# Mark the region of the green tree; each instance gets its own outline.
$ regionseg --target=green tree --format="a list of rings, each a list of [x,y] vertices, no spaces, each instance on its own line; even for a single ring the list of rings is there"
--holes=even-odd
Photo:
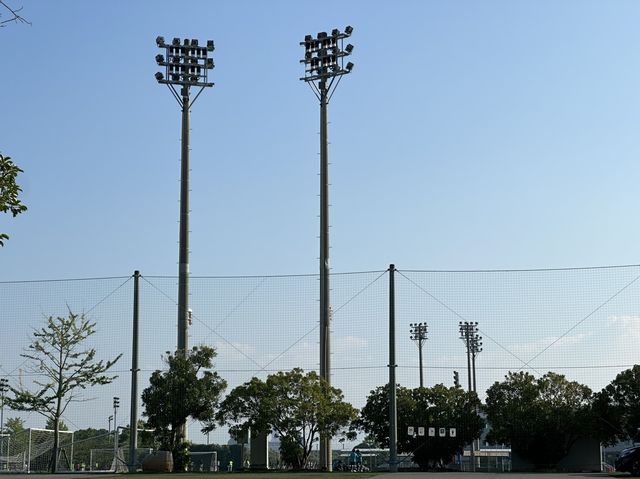
[[[599,419],[599,429],[601,438],[605,443],[612,444],[620,441],[633,440],[640,440],[640,407],[640,365],[634,365],[633,367],[618,374],[614,380],[601,391],[594,396],[594,411]]]
[[[17,418],[8,418],[5,422],[5,429],[8,434],[15,435],[21,433],[25,430],[24,424],[24,420],[20,418],[16,417]]]
[[[139,448],[146,447],[153,447],[155,442],[154,439],[154,432],[143,419],[138,419],[137,424],[137,442]],[[119,444],[125,444],[129,442],[130,438],[130,424],[128,424],[122,428],[119,433],[118,440]]]
[[[188,464],[187,446],[183,433],[188,417],[211,425],[222,393],[226,388],[226,381],[215,372],[210,370],[213,366],[213,359],[216,355],[215,350],[207,346],[195,347],[185,355],[167,353],[165,360],[168,368],[164,371],[156,370],[151,376],[149,386],[142,393],[142,400],[145,408],[144,415],[148,418],[147,425],[156,430],[156,436],[162,448],[172,452],[174,457],[174,470],[182,472]]]
[[[73,459],[75,464],[84,464],[98,469],[109,467],[113,458],[112,454],[93,458],[94,463],[91,465],[91,449],[108,449],[113,450],[113,440],[111,434],[104,428],[100,429],[88,428],[78,430],[74,432],[74,436]],[[104,457],[108,457],[109,464],[104,463]]]
[[[16,180],[19,173],[23,172],[20,168],[13,163],[10,157],[0,154],[0,213],[11,213],[14,218],[28,209],[20,200],[19,195],[22,191]],[[0,246],[4,246],[4,241],[10,238],[6,233],[0,233]]]
[[[56,473],[58,454],[60,419],[71,402],[81,400],[81,394],[87,387],[111,383],[117,377],[104,374],[118,361],[121,355],[110,361],[96,360],[96,349],[83,347],[85,340],[95,333],[95,325],[83,314],[79,315],[69,311],[68,317],[48,317],[45,326],[34,332],[34,340],[21,356],[30,361],[30,372],[38,379],[34,379],[35,391],[29,391],[21,384],[16,388],[10,388],[15,396],[6,400],[8,404],[13,410],[32,411],[40,414],[52,422],[54,433],[53,452],[50,467],[52,473]]]
[[[341,390],[330,386],[313,371],[306,374],[298,367],[288,372],[280,372],[270,375],[263,381],[255,377],[249,381],[233,389],[223,402],[216,418],[219,424],[230,425],[230,433],[238,437],[246,434],[248,430],[273,432],[279,436],[281,444],[280,449],[282,461],[296,469],[302,469],[307,465],[313,444],[317,441],[320,434],[332,437],[340,434],[355,438],[355,433],[346,430],[357,416],[357,410],[344,400]]]
[[[5,422],[5,433],[9,433],[10,437],[8,446],[14,451],[26,451],[28,446],[29,438],[26,432],[25,427],[24,420],[18,417],[14,418],[8,418]]]
[[[487,418],[492,428],[487,438],[489,442],[510,444],[513,451],[529,461],[537,468],[547,469],[555,467],[566,454],[578,438],[594,437],[596,420],[591,407],[592,393],[587,386],[566,379],[565,376],[550,372],[537,379],[531,374],[524,372],[509,372],[504,381],[494,383],[487,392],[486,407]]]
[[[47,418],[45,425],[45,429],[53,430],[55,427],[54,420],[51,418]],[[67,431],[69,430],[66,424],[60,419],[58,422],[58,430],[61,431]]]
[[[439,384],[429,388],[408,389],[398,385],[396,389],[398,438],[398,452],[411,454],[413,460],[424,470],[443,462],[448,462],[454,454],[461,451],[465,445],[478,437],[484,425],[484,421],[478,414],[480,403],[475,393],[469,393],[457,387],[449,387]],[[384,447],[389,447],[389,386],[385,385],[372,390],[361,413],[357,425],[373,439]],[[447,437],[436,437],[408,435],[408,427],[434,427],[438,429],[442,427],[447,429]],[[448,428],[456,428],[456,437],[450,437]]]

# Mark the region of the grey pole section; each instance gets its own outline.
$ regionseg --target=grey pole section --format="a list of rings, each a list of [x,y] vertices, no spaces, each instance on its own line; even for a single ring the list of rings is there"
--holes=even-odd
[[[208,81],[208,71],[214,68],[213,59],[208,55],[216,49],[213,40],[206,40],[206,47],[199,45],[198,39],[181,39],[175,36],[170,43],[166,43],[163,36],[157,36],[156,45],[163,50],[166,55],[158,54],[155,58],[158,65],[164,68],[164,72],[158,72],[154,75],[158,83],[167,85],[176,101],[180,105],[182,114],[181,159],[180,198],[179,241],[178,289],[177,354],[186,354],[188,346],[189,274],[189,157],[189,137],[190,109],[205,88],[215,84]],[[199,88],[193,100],[189,98],[191,86]],[[180,92],[176,87],[180,85]]]
[[[341,76],[350,73],[353,67],[351,62],[344,64],[345,58],[351,54],[354,46],[349,44],[343,48],[343,41],[350,36],[353,30],[352,26],[347,26],[344,32],[334,28],[330,34],[320,31],[315,39],[312,35],[305,35],[304,41],[299,44],[305,48],[304,58],[300,61],[304,66],[304,76],[299,79],[308,83],[320,103],[320,239],[319,270],[320,278],[319,317],[320,341],[319,367],[320,377],[331,387],[330,325],[331,321],[330,292],[329,228],[329,214],[328,147],[328,104]],[[332,466],[331,435],[321,434],[319,445],[319,463],[321,470],[331,472]]]
[[[189,279],[189,107],[189,86],[182,86],[181,92],[182,96],[182,128],[181,151],[181,172],[179,246],[179,268],[178,291],[178,353],[185,355],[188,347],[187,326]]]
[[[190,109],[205,88],[215,84],[208,81],[208,71],[214,68],[213,59],[209,57],[209,53],[214,51],[215,47],[213,40],[206,40],[206,46],[200,46],[198,39],[187,39],[173,38],[170,44],[166,43],[163,36],[157,36],[156,41],[157,46],[165,51],[166,56],[161,54],[156,55],[156,61],[158,65],[165,68],[165,73],[158,72],[154,75],[158,83],[167,85],[181,108],[182,114],[180,203],[178,289],[177,354],[186,356],[188,348],[189,274],[189,124]],[[189,97],[191,86],[200,88],[191,102]],[[180,433],[183,439],[187,437],[187,427],[182,425]],[[181,86],[180,92],[175,88]]]
[[[390,472],[397,472],[398,468],[397,461],[397,412],[396,381],[395,370],[397,366],[395,356],[395,288],[394,281],[395,265],[390,263],[389,270],[389,425],[389,446],[390,452],[389,467]]]
[[[322,80],[319,84],[320,96],[320,375],[330,387],[331,382],[330,357],[330,283],[329,274],[330,270],[329,261],[329,211],[328,196],[329,192],[328,167],[328,92],[326,80]],[[323,435],[320,439],[320,465],[322,470],[331,471],[332,463],[331,438]]]
[[[465,327],[465,337],[467,356],[468,378],[468,391],[472,391],[472,375],[471,364],[470,337],[470,332],[468,327]]]
[[[475,359],[476,355],[474,351],[471,356],[472,360],[472,365],[473,385],[473,391],[476,392],[477,392],[476,385],[476,374]]]
[[[427,339],[427,334],[428,326],[426,322],[422,322],[418,323],[410,323],[410,333],[411,331],[410,340],[416,341],[419,353],[419,377],[420,381],[419,384],[420,388],[424,387],[423,357],[423,348],[425,343]]]
[[[1,398],[2,402],[0,406],[0,456],[4,456],[3,436],[4,432],[4,413],[5,395],[8,390],[8,380],[5,378],[0,378],[0,388]],[[7,445],[7,454],[8,456],[9,449]]]
[[[423,375],[423,341],[421,338],[419,341],[419,380],[420,388],[424,388]]]
[[[471,324],[465,324],[465,337],[467,352],[468,374],[468,391],[471,392],[472,390],[472,380],[471,357],[471,342],[470,344],[471,336]],[[471,469],[474,473],[476,469],[475,456],[475,440],[472,440],[471,445],[470,453]]]
[[[139,283],[140,273],[137,269],[134,273],[134,287],[133,310],[133,327],[131,381],[130,414],[130,434],[129,457],[129,472],[134,473],[137,471],[137,460],[136,453],[138,436],[137,431],[138,412],[137,407],[138,392],[137,377],[139,369],[138,364],[139,323]]]

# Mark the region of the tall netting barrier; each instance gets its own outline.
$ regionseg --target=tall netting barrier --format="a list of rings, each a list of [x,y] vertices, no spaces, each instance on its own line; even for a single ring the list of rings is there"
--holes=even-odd
[[[508,372],[526,371],[540,376],[550,371],[564,375],[597,391],[607,385],[619,372],[640,362],[640,353],[637,346],[640,335],[640,266],[624,267],[514,271],[400,271],[396,273],[399,383],[413,386],[419,384],[417,342],[410,340],[410,323],[426,322],[428,326],[428,339],[423,347],[424,380],[428,386],[436,383],[453,384],[453,370],[458,371],[462,386],[469,388],[466,345],[460,332],[460,323],[476,323],[478,335],[482,338],[482,350],[475,355],[476,389],[481,400],[492,383],[503,380]]]
[[[483,418],[489,390],[512,373],[526,373],[540,379],[550,372],[599,392],[621,372],[639,363],[640,325],[640,266],[619,267],[513,271],[423,271],[398,269],[394,274],[396,383],[405,389],[444,387],[475,391],[483,405],[476,408]],[[98,358],[107,360],[123,355],[109,373],[117,376],[111,384],[84,389],[79,402],[70,403],[62,418],[69,430],[77,431],[73,469],[112,470],[113,462],[128,462],[127,437],[114,448],[114,427],[126,436],[129,421],[132,348],[133,277],[0,283],[0,311],[3,327],[0,372],[13,387],[33,388],[40,374],[23,354],[47,316],[65,316],[71,311],[85,314],[97,327],[85,345],[96,349]],[[264,380],[270,375],[299,368],[306,372],[319,370],[319,283],[317,275],[236,277],[190,277],[188,346],[207,345],[216,349],[215,369],[228,384],[224,395],[255,377]],[[385,270],[331,275],[331,382],[355,408],[363,409],[372,391],[380,391],[389,381],[389,330],[390,272]],[[167,369],[166,357],[177,349],[177,277],[141,276],[139,283],[139,364],[137,401],[141,418],[144,409],[140,397],[154,371]],[[404,442],[403,465],[409,465],[413,449],[464,434],[466,425],[447,418],[410,424],[401,417],[398,422],[398,442]],[[462,469],[508,470],[512,466],[510,445],[490,443],[484,428],[471,448],[471,440],[460,457],[449,458]],[[0,468],[21,468],[27,460],[9,444],[21,428],[46,428],[46,420],[34,413],[12,411],[4,407],[4,431],[0,431]],[[221,425],[208,434],[201,433],[202,424],[192,420],[187,426],[189,439],[196,444],[230,444],[229,429]],[[389,462],[388,451],[369,436],[364,448],[365,464],[374,469]],[[366,438],[361,430],[356,441],[333,441],[334,459],[347,464],[352,448]],[[217,460],[224,471],[232,455],[227,450],[217,449]],[[137,446],[147,455],[157,446],[152,438]],[[270,437],[269,450],[276,454],[279,438]],[[120,398],[120,409],[113,409],[113,397]]]
[[[627,371],[640,362],[637,345],[640,338],[640,267],[622,267],[515,271],[397,271],[398,384],[414,388],[420,384],[420,346],[424,387],[441,383],[450,387],[457,381],[463,390],[474,390],[483,404],[479,410],[488,425],[455,462],[464,470],[553,470],[558,471],[609,470],[623,445],[614,446],[606,455],[600,444],[611,445],[621,439],[634,439],[635,433],[624,427],[612,414],[611,404],[624,414],[635,414],[624,404],[636,401],[640,383],[636,383],[617,396],[609,397],[609,405],[603,409],[594,398],[623,371]],[[421,345],[415,336],[416,325],[424,325],[427,332]],[[406,430],[400,430],[399,437],[408,435]],[[445,420],[440,425],[449,427]]]
[[[190,299],[191,319],[189,327],[189,347],[207,345],[216,349],[215,369],[227,382],[227,392],[255,377],[265,379],[267,375],[297,367],[307,370],[318,370],[318,327],[317,276],[251,277],[192,277],[190,283]],[[162,356],[175,348],[177,338],[176,277],[144,277],[141,286],[143,301],[141,314],[154,319],[145,325],[149,334],[141,333],[141,350],[145,351],[145,359],[140,361],[142,370],[148,372],[162,367]],[[225,428],[218,428],[209,435],[208,441],[225,445],[230,439]],[[200,424],[189,424],[189,436],[204,444]]]
[[[0,283],[0,313],[2,328],[0,360],[0,377],[7,379],[9,387],[37,392],[41,390],[37,383],[46,384],[50,379],[36,362],[23,356],[34,352],[28,348],[35,341],[34,333],[46,327],[48,317],[68,318],[70,313],[84,316],[95,325],[95,333],[88,336],[81,349],[95,349],[97,360],[112,360],[122,355],[107,374],[115,378],[110,384],[73,390],[74,399],[64,409],[61,428],[81,432],[80,439],[95,435],[108,434],[109,427],[113,428],[112,397],[129,398],[131,355],[132,279],[128,276],[108,278],[69,280],[11,282]],[[6,458],[6,469],[18,468],[19,456],[24,456],[24,467],[34,471],[46,471],[52,454],[53,436],[51,432],[41,431],[50,428],[47,418],[37,413],[14,411],[3,405],[3,426],[9,453]],[[74,460],[71,447],[59,451],[58,470],[79,469],[82,462],[82,446],[78,446]],[[128,417],[120,410],[121,425],[128,423]],[[61,440],[69,435],[62,433]]]

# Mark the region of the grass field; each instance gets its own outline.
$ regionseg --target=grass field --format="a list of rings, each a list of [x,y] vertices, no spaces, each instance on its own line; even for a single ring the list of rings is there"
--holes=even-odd
[[[162,477],[171,477],[175,479],[202,479],[215,475],[217,478],[226,476],[230,479],[327,479],[328,475],[332,479],[364,479],[378,475],[380,473],[374,472],[353,473],[347,472],[334,472],[330,473],[314,472],[267,472],[245,473],[222,473],[224,472],[212,473],[209,472],[205,473],[169,473],[163,474],[153,473],[155,474],[144,473],[145,476]],[[122,475],[101,475],[101,479],[114,478],[122,479]],[[143,475],[142,472],[137,475]]]

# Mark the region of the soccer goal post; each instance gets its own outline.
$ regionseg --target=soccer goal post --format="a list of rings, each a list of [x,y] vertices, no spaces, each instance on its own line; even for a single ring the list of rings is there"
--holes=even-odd
[[[28,473],[35,472],[47,472],[51,463],[54,441],[54,431],[49,429],[30,428],[16,435],[15,439],[12,440],[9,448],[10,456],[14,458],[23,456],[24,458],[22,470]],[[74,431],[59,431],[58,455],[57,459],[58,471],[71,471],[73,462]]]
[[[189,468],[191,472],[217,472],[218,470],[217,451],[203,451],[201,452],[189,452],[190,459],[191,459]]]

